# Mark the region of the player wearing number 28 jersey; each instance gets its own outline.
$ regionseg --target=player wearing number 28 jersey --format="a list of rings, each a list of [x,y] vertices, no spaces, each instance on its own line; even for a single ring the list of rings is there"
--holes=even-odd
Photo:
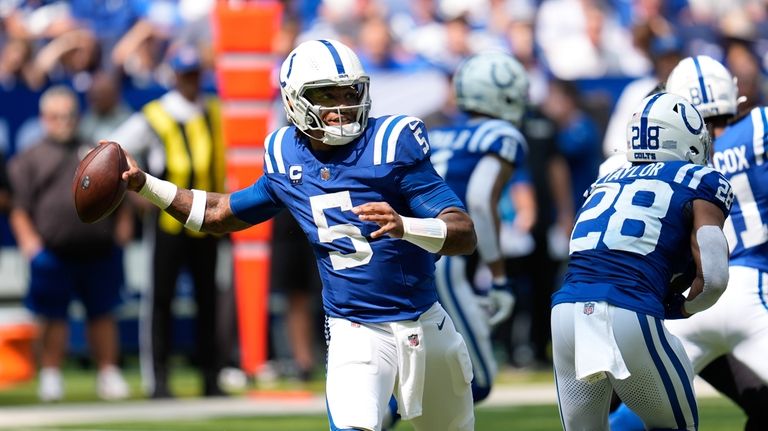
[[[268,219],[286,207],[299,223],[314,249],[322,281],[328,345],[326,392],[330,430],[380,430],[394,392],[401,417],[411,419],[416,430],[470,431],[475,427],[471,392],[472,368],[465,343],[437,299],[434,277],[435,253],[449,255],[473,253],[476,242],[473,224],[458,198],[434,170],[429,159],[430,149],[424,125],[419,119],[402,115],[370,118],[369,78],[353,50],[337,41],[319,40],[302,43],[291,52],[280,69],[281,96],[290,125],[273,132],[265,138],[264,174],[254,185],[228,195],[177,189],[174,185],[142,173],[129,156],[130,170],[123,175],[129,187],[193,229],[220,233],[243,229]]]
[[[577,216],[570,243],[570,260],[562,288],[553,295],[552,325],[553,351],[561,415],[565,430],[608,430],[607,418],[612,390],[639,415],[650,429],[696,429],[698,418],[692,383],[693,371],[681,343],[664,329],[665,302],[670,277],[692,258],[699,271],[687,300],[674,311],[688,315],[706,309],[718,299],[727,282],[727,246],[721,228],[733,200],[730,184],[721,174],[705,165],[709,154],[710,139],[701,116],[689,102],[677,95],[659,93],[645,98],[628,123],[628,157],[632,164],[601,177],[586,192],[586,200]]]

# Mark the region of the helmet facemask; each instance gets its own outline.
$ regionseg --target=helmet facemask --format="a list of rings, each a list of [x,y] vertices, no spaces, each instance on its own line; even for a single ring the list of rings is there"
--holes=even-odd
[[[314,139],[318,139],[327,145],[345,145],[360,136],[367,126],[368,113],[370,109],[369,84],[367,77],[363,77],[354,85],[330,85],[326,83],[316,84],[309,84],[300,89],[297,99],[303,104],[306,114],[305,123],[307,127],[301,131]],[[348,105],[325,106],[320,99],[316,102],[309,99],[313,97],[307,93],[314,93],[318,94],[317,90],[324,89],[342,88],[349,87],[354,89],[356,102]],[[329,114],[331,118],[339,120],[339,124],[330,124],[324,120]],[[322,131],[322,137],[318,138],[309,133],[311,131]]]

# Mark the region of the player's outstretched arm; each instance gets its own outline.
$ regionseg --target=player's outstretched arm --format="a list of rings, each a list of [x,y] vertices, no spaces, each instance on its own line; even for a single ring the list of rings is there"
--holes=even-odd
[[[452,207],[446,208],[435,218],[416,218],[400,216],[387,202],[373,202],[357,206],[351,209],[362,220],[376,223],[381,227],[370,236],[375,239],[385,235],[406,240],[419,246],[431,252],[446,255],[471,254],[474,250],[477,242],[473,222],[467,213],[458,208]]]
[[[691,235],[691,250],[697,268],[697,272],[683,308],[686,316],[710,308],[719,298],[726,288],[729,276],[728,269],[728,246],[722,228],[725,218],[722,210],[712,203],[698,199],[693,202],[693,223]]]
[[[232,211],[230,205],[230,195],[203,191],[182,189],[171,183],[154,177],[141,170],[136,162],[129,153],[125,152],[129,167],[122,175],[123,180],[127,182],[127,188],[144,197],[192,230],[203,231],[216,234],[222,234],[247,228],[252,225],[237,218]]]

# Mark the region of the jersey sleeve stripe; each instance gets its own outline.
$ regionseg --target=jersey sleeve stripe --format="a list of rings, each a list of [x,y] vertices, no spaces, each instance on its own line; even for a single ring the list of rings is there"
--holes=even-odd
[[[766,112],[764,108],[757,108],[752,110],[751,116],[753,127],[753,149],[756,162],[757,165],[762,165],[764,161],[765,145],[768,138],[768,118],[766,118]]]
[[[277,131],[275,140],[272,146],[273,153],[278,172],[284,175],[286,171],[283,158],[282,149],[283,139],[285,134],[289,127],[283,127]]]
[[[472,136],[467,146],[467,150],[470,152],[478,152],[480,145],[480,143],[488,132],[489,129],[493,127],[493,121],[487,121],[478,128]]]
[[[382,162],[382,156],[383,152],[382,149],[385,135],[390,125],[397,117],[392,116],[386,119],[378,129],[374,141],[374,148],[373,152],[374,160],[374,165],[380,165]]]
[[[683,165],[678,171],[673,181],[682,185],[689,171],[697,166],[697,165],[690,163]]]
[[[276,131],[269,134],[265,140],[265,150],[264,157],[267,173],[274,173],[274,167],[272,162],[272,158],[270,154],[272,148],[278,131]]]
[[[398,120],[387,140],[386,162],[389,163],[393,162],[395,160],[396,148],[399,137],[402,131],[407,125],[410,127],[409,124],[415,122],[420,122],[419,118],[413,117],[406,117]]]
[[[703,166],[699,166],[700,169],[696,169],[689,184],[688,183],[688,187],[692,189],[696,189],[700,183],[703,176],[713,172],[713,169]]]

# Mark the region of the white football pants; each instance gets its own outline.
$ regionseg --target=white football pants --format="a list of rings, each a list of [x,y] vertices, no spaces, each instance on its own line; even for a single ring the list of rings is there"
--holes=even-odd
[[[695,372],[699,372],[717,357],[726,354],[731,354],[755,372],[764,382],[768,384],[768,273],[754,268],[735,266],[729,268],[729,280],[727,289],[712,307],[694,315],[687,319],[665,321],[668,330],[680,339],[693,365]]]
[[[612,375],[592,383],[576,379],[575,343],[579,336],[574,328],[575,317],[584,310],[584,303],[562,303],[553,307],[551,315],[554,364],[560,411],[564,431],[589,431],[608,430],[608,416],[612,389],[635,412],[639,415],[649,429],[694,430],[698,421],[698,413],[692,381],[694,375],[691,365],[679,340],[666,331],[662,320],[643,314],[609,305],[609,324],[612,328],[616,343],[631,376],[623,380],[614,379]]]
[[[326,390],[329,419],[332,430],[354,429],[379,431],[392,394],[396,396],[401,415],[406,405],[414,406],[414,411],[421,410],[421,414],[410,420],[417,431],[470,431],[474,429],[474,415],[471,389],[472,369],[466,346],[461,336],[456,330],[451,319],[440,304],[436,303],[415,322],[402,322],[362,324],[339,318],[328,318],[329,343],[328,348]],[[419,368],[401,353],[415,347],[422,355],[423,374],[408,372]],[[404,379],[409,387],[402,391]],[[408,335],[410,330],[403,327],[413,329],[413,335]],[[423,386],[422,397],[418,394]]]

